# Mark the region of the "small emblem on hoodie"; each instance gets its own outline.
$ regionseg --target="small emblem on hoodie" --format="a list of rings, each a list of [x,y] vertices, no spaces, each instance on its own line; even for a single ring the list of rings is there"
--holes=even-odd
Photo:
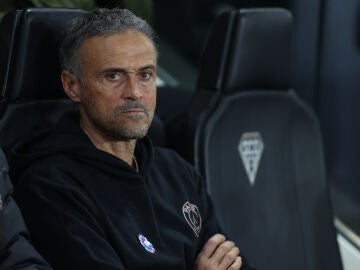
[[[155,249],[152,243],[144,236],[140,234],[139,233],[138,238],[139,240],[141,245],[145,248],[145,250],[151,253],[155,253]]]
[[[196,205],[189,203],[191,202],[187,202],[183,205],[182,209],[185,219],[188,224],[194,232],[197,237],[198,237],[201,230],[202,221],[199,209],[198,208]]]
[[[1,194],[0,195],[0,210],[4,209],[3,208],[3,204]]]

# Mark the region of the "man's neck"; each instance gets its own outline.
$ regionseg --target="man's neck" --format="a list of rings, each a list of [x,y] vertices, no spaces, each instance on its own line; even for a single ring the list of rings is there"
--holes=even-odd
[[[90,141],[94,144],[94,146],[100,150],[107,152],[119,158],[129,164],[130,166],[135,167],[134,160],[134,152],[136,143],[136,139],[132,140],[125,141],[110,139],[105,136],[95,128],[88,124],[84,121],[80,120],[80,126],[88,137]]]

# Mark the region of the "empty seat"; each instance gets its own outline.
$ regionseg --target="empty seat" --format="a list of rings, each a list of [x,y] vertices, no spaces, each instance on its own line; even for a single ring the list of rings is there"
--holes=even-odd
[[[308,106],[300,100],[290,86],[292,43],[292,16],[287,10],[276,8],[238,10],[224,13],[216,20],[203,57],[203,62],[192,108],[188,115],[189,119],[188,134],[194,138],[187,152],[204,176],[221,224],[231,239],[237,243],[257,269],[298,270],[341,269],[341,264],[332,217],[325,174],[321,133],[316,116]]]

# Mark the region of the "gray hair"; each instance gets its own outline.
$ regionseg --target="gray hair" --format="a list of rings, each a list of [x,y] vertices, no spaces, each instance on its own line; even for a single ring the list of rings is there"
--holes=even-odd
[[[60,53],[59,53],[62,70],[67,70],[76,76],[82,82],[82,77],[80,67],[80,54],[79,50],[82,43],[85,39],[94,36],[113,34],[126,31],[127,30],[136,31],[141,33],[148,37],[153,42],[156,51],[155,37],[155,33],[149,24],[144,20],[138,17],[128,10],[116,8],[115,9],[97,8],[93,12],[85,14],[70,21],[63,33],[64,34],[62,43],[60,47]]]

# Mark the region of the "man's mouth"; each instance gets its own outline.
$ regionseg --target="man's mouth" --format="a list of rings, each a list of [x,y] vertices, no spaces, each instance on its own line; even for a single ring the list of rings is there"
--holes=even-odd
[[[149,110],[145,105],[138,101],[131,101],[127,103],[116,108],[115,113],[116,114],[137,115],[144,114],[149,115]]]

